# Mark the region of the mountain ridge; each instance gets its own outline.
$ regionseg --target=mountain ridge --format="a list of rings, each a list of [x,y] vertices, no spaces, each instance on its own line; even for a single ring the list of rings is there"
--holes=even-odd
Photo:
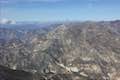
[[[120,79],[119,75],[120,75],[119,71],[120,71],[120,42],[120,21],[110,21],[96,22],[92,22],[86,21],[88,22],[81,22],[65,23],[57,25],[55,25],[55,27],[50,30],[49,30],[44,33],[41,32],[41,30],[35,30],[22,31],[24,32],[21,38],[16,38],[16,34],[20,30],[16,30],[16,32],[13,31],[15,30],[9,32],[9,34],[5,34],[10,30],[8,28],[8,31],[4,30],[1,29],[0,33],[6,33],[3,35],[11,35],[10,39],[6,42],[3,43],[5,44],[0,44],[0,61],[1,59],[0,65],[6,66],[12,69],[19,70],[23,70],[28,72],[37,73],[41,73],[46,74],[50,72],[54,73],[55,74],[71,74],[73,77],[72,76],[70,80],[77,80],[81,80],[81,76],[87,77],[88,78],[84,80],[90,80],[88,79],[97,80],[107,80],[105,79],[111,80],[115,80]],[[69,80],[69,79],[63,79],[65,80]]]

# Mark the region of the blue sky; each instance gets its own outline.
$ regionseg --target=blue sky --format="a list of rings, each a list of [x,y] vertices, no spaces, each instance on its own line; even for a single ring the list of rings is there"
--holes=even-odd
[[[50,21],[77,21],[94,20],[111,20],[120,19],[120,0],[0,0],[0,16],[1,20],[3,18],[12,19],[18,21],[39,21],[43,22]]]

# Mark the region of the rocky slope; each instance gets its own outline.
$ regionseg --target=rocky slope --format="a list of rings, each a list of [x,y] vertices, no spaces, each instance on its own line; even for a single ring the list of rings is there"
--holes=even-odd
[[[56,78],[62,80],[119,80],[120,78],[120,24],[119,26],[120,22],[119,20],[115,21],[111,21],[93,22],[87,21],[89,22],[73,22],[56,25],[49,30],[50,29],[41,29],[27,30],[14,29],[16,30],[12,29],[1,28],[0,31],[0,65],[8,67],[14,70],[23,70],[29,72],[33,75],[34,75],[33,80],[45,80],[38,77],[40,75],[48,80],[56,80]],[[37,76],[36,78],[34,77]]]

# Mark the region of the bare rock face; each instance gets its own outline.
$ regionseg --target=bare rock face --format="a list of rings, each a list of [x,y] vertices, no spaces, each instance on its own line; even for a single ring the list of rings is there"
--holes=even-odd
[[[0,65],[8,67],[11,69],[16,70],[23,70],[31,73],[33,77],[30,79],[37,80],[68,80],[119,80],[120,78],[120,47],[120,22],[118,19],[117,21],[99,22],[76,22],[66,23],[60,24],[50,30],[43,29],[41,30],[26,30],[28,31],[17,29],[13,30],[5,29],[0,29],[1,38],[0,41]],[[4,34],[7,37],[3,37]]]

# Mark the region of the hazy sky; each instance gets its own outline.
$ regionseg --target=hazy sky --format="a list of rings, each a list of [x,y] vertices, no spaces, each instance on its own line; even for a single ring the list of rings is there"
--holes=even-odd
[[[120,0],[0,0],[0,18],[4,18],[11,19],[19,21],[42,21],[40,22],[49,21],[76,21],[81,20],[79,21],[90,20],[109,20],[120,19]]]

